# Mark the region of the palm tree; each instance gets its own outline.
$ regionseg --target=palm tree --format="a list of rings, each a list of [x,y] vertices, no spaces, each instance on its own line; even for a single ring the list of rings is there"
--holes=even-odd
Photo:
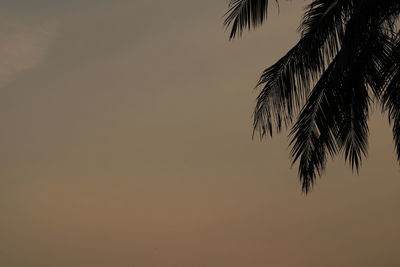
[[[400,161],[400,32],[396,26],[400,16],[400,0],[312,0],[307,7],[299,27],[300,41],[281,58],[263,72],[257,85],[260,89],[254,112],[254,131],[260,134],[261,138],[281,131],[282,128],[291,127],[290,135],[291,155],[293,162],[299,162],[299,176],[304,193],[308,193],[324,170],[328,156],[333,157],[339,153],[343,153],[346,160],[353,169],[358,171],[363,157],[367,155],[369,129],[367,122],[371,103],[378,100],[383,110],[388,112],[389,121],[393,126],[393,134],[398,158]],[[225,25],[230,28],[230,39],[241,36],[244,30],[257,27],[267,20],[268,0],[230,0],[229,9],[226,15]]]

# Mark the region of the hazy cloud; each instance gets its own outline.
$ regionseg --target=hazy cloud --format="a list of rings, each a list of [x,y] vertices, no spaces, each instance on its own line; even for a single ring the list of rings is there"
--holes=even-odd
[[[53,21],[49,22],[17,22],[13,19],[8,18],[0,20],[1,27],[0,40],[0,87],[16,79],[17,75],[24,71],[35,68],[37,66],[42,62],[51,43],[55,32],[55,24]]]

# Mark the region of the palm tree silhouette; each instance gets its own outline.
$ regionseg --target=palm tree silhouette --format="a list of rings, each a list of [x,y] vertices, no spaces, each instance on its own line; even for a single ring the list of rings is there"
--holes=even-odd
[[[304,193],[308,193],[315,183],[316,179],[324,170],[328,156],[333,157],[339,153],[343,153],[346,160],[352,168],[358,171],[363,157],[367,155],[369,129],[367,123],[370,105],[373,100],[380,102],[383,111],[388,111],[389,121],[393,126],[393,135],[398,157],[400,161],[400,32],[396,26],[400,15],[400,0],[313,0],[307,7],[299,27],[300,41],[274,64],[263,72],[257,85],[261,88],[254,111],[254,132],[258,132],[261,138],[279,132],[285,127],[291,127],[290,135],[291,155],[293,163],[299,162],[299,176]],[[230,28],[230,39],[241,36],[244,30],[254,28],[262,24],[267,19],[268,0],[230,0],[229,9],[226,15],[225,25]]]

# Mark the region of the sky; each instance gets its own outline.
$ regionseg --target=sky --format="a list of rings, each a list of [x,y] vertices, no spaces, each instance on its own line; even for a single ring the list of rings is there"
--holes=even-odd
[[[305,266],[350,267],[400,266],[400,214],[398,210],[400,183],[400,172],[386,115],[376,106],[371,117],[369,154],[358,175],[352,172],[341,157],[328,162],[327,171],[309,196],[301,193],[296,166],[291,167],[287,132],[264,140],[252,139],[252,111],[257,93],[253,88],[262,70],[275,62],[298,40],[297,26],[307,1],[280,1],[280,13],[272,2],[268,22],[261,28],[247,33],[240,39],[228,41],[228,33],[222,26],[227,0],[182,1],[124,0],[19,1],[3,0],[0,15],[0,122],[2,126],[0,142],[0,267],[108,267],[233,267],[252,266],[301,267]]]

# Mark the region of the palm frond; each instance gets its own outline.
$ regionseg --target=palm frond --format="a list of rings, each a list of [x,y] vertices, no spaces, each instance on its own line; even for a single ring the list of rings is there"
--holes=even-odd
[[[398,159],[400,162],[400,70],[393,78],[383,96],[384,104],[389,114],[389,118],[393,125],[392,132]]]
[[[389,120],[393,125],[393,135],[399,162],[400,155],[400,0],[313,0],[308,6],[298,29],[301,37],[298,43],[278,61],[262,73],[257,86],[261,87],[254,112],[253,133],[258,132],[261,138],[292,124],[296,116],[297,120],[291,130],[291,156],[294,164],[299,162],[299,175],[303,191],[307,193],[324,170],[328,156],[334,157],[338,152],[342,152],[347,162],[358,171],[363,159],[367,154],[369,129],[367,122],[369,115],[369,109],[372,97],[381,102],[383,110],[388,112]],[[241,35],[243,30],[259,26],[267,18],[268,0],[230,0],[230,6],[225,22],[225,26],[232,26],[230,38]]]
[[[327,69],[322,75],[312,91],[304,107],[301,112],[298,120],[293,127],[290,135],[292,136],[291,143],[292,147],[291,154],[293,160],[293,164],[299,160],[299,177],[302,183],[302,190],[307,193],[311,189],[315,182],[317,175],[320,175],[325,168],[327,153],[333,156],[337,153],[337,142],[335,137],[337,134],[337,123],[339,118],[341,118],[341,111],[338,107],[337,102],[339,92],[337,85],[341,83],[336,79],[339,73],[343,73],[343,68],[341,62],[343,56],[339,53]]]
[[[228,12],[225,14],[226,18],[223,24],[227,27],[231,26],[230,39],[234,38],[236,36],[241,36],[244,30],[245,29],[249,29],[257,27],[261,25],[265,21],[267,17],[268,5],[269,0],[230,0]]]
[[[393,49],[391,55],[391,61],[389,61],[390,68],[389,74],[390,80],[382,96],[382,102],[383,110],[388,110],[389,120],[393,125],[392,132],[393,130],[393,137],[397,154],[398,159],[400,162],[400,38],[396,40],[396,44]]]
[[[343,85],[345,90],[342,90],[343,97],[339,97],[339,106],[342,110],[341,111],[342,116],[338,122],[338,131],[337,138],[339,147],[344,153],[346,161],[348,161],[352,168],[358,170],[360,166],[362,157],[367,156],[368,138],[369,133],[367,121],[368,119],[369,95],[361,74],[357,75],[357,73],[352,72],[347,75],[346,80]]]
[[[342,13],[336,9],[332,9],[332,2],[327,0],[317,0],[314,4],[309,6],[309,10],[304,17],[301,30],[303,36],[298,43],[283,57],[273,65],[264,71],[257,85],[263,87],[258,97],[254,113],[253,130],[259,132],[261,137],[267,134],[272,135],[274,128],[279,132],[284,124],[286,126],[292,123],[293,117],[297,115],[304,103],[309,93],[309,89],[316,80],[318,80],[321,74],[326,68],[327,63],[336,55],[340,48],[341,44],[341,40],[344,33]]]
[[[365,69],[365,80],[368,85],[372,90],[376,98],[379,99],[396,71],[395,64],[396,66],[394,53],[395,49],[396,37],[389,36],[388,34],[383,31],[378,31],[376,36],[370,40],[369,44],[371,45],[368,56],[369,62],[364,65]]]

